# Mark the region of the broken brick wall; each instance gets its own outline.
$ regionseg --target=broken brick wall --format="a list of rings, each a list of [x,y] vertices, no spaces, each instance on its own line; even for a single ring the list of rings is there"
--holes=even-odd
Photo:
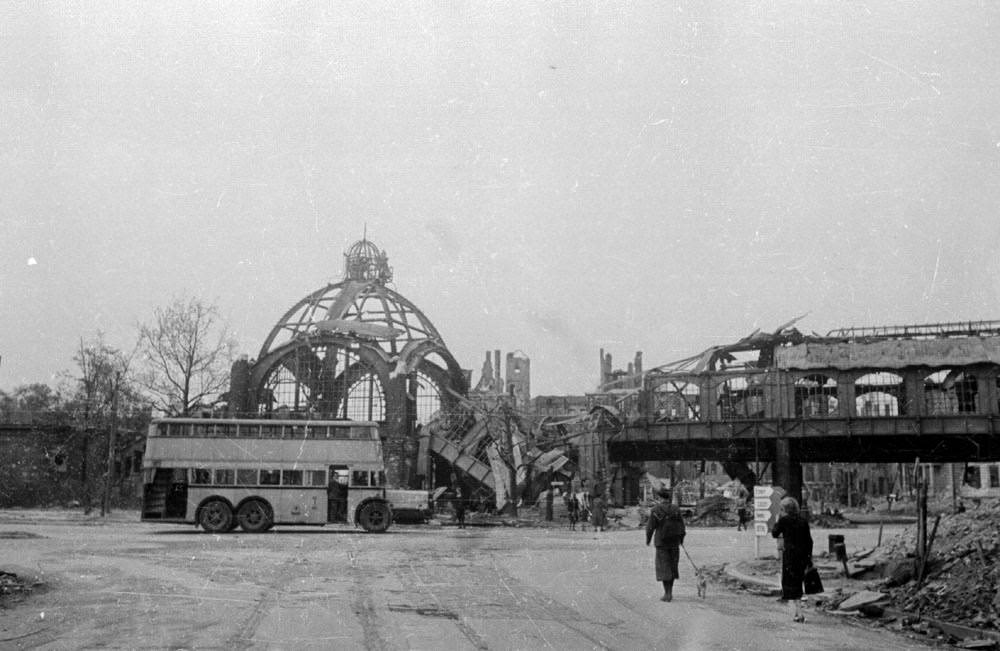
[[[104,487],[104,474],[107,463],[107,435],[64,428],[53,430],[17,430],[0,432],[0,508],[64,507],[75,504],[99,506]],[[112,507],[137,507],[141,498],[141,455],[137,465],[134,452],[130,451],[126,459],[119,459],[116,465],[120,479],[114,488],[112,496]]]

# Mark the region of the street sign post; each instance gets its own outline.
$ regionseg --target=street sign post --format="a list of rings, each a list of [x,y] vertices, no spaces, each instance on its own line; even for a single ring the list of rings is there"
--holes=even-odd
[[[754,486],[754,522],[755,544],[755,558],[759,558],[759,550],[760,538],[768,535],[779,517],[781,500],[786,494],[783,488],[779,486]]]

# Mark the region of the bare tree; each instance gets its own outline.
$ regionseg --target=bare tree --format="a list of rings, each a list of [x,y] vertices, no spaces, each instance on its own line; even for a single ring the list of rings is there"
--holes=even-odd
[[[78,350],[73,359],[77,364],[80,376],[72,378],[75,388],[71,409],[77,419],[86,429],[102,425],[108,416],[113,402],[115,393],[120,387],[120,381],[116,383],[116,377],[127,373],[132,357],[107,344],[103,333],[99,331],[89,341],[81,338]]]
[[[130,367],[134,353],[128,354],[106,344],[103,333],[99,332],[89,340],[81,339],[78,351],[74,358],[78,366],[80,375],[74,379],[76,387],[70,409],[81,424],[86,438],[93,431],[102,431],[107,433],[107,458],[105,466],[101,506],[102,516],[111,511],[111,487],[115,481],[114,469],[120,413],[123,409],[131,422],[143,409],[143,404],[131,380]],[[85,451],[81,467],[81,480],[83,488],[83,504],[85,511],[89,513],[91,506],[91,483],[88,479],[87,455]]]
[[[139,347],[145,362],[144,372],[139,376],[139,382],[148,392],[156,408],[170,415],[187,415],[196,407],[215,397],[227,387],[230,367],[236,348],[236,343],[229,333],[227,325],[221,321],[217,307],[190,296],[189,298],[176,298],[166,307],[154,309],[153,322],[139,325]]]

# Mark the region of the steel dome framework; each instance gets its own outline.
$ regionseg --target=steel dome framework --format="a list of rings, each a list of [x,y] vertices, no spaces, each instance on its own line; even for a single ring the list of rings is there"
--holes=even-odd
[[[255,361],[245,368],[242,382],[235,367],[231,391],[232,410],[268,415],[374,420],[382,423],[390,481],[396,485],[415,484],[416,427],[429,419],[432,413],[453,403],[456,394],[464,395],[468,389],[465,374],[445,345],[441,335],[426,316],[410,301],[386,285],[393,279],[386,254],[365,238],[352,245],[345,254],[344,281],[330,284],[306,296],[284,314],[266,338]]]

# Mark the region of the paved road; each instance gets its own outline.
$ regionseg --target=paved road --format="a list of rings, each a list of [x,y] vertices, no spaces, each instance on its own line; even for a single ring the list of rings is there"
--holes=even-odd
[[[346,528],[279,530],[265,535],[209,535],[185,527],[151,526],[118,517],[110,522],[78,521],[0,512],[0,569],[38,573],[51,588],[13,609],[0,611],[0,648],[343,649],[861,649],[923,649],[927,646],[890,633],[865,629],[816,613],[804,624],[792,624],[788,610],[772,599],[739,594],[711,585],[706,600],[697,599],[690,569],[683,567],[674,603],[662,604],[651,570],[652,554],[639,531],[587,533],[538,529],[398,527],[383,535],[368,535]],[[686,545],[697,562],[709,564],[754,557],[753,536],[728,529],[691,529]],[[846,531],[849,546],[864,546],[874,532]]]

